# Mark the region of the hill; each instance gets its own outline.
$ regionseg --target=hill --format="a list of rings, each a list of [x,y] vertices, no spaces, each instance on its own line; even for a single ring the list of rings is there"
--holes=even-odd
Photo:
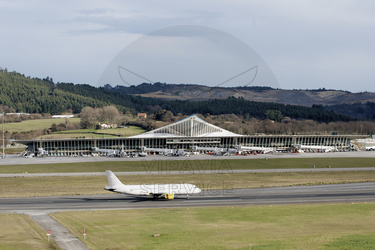
[[[347,91],[322,89],[312,90],[290,90],[276,89],[269,87],[261,87],[257,86],[251,87],[236,87],[232,88],[210,87],[199,85],[174,84],[158,83],[150,84],[146,82],[137,86],[121,86],[111,87],[109,84],[104,86],[105,89],[132,95],[162,99],[167,100],[191,100],[193,101],[204,100],[225,99],[231,97],[242,98],[249,101],[286,104],[307,106],[311,107],[314,105],[322,105],[328,110],[360,119],[375,119],[375,112],[374,108],[375,102],[375,93],[369,92],[352,93]]]
[[[137,86],[121,86],[111,87],[109,84],[104,86],[105,89],[127,94],[171,100],[201,100],[224,99],[231,97],[240,97],[246,100],[264,102],[270,102],[288,104],[310,106],[315,104],[326,105],[335,105],[360,103],[375,102],[375,93],[370,92],[352,93],[348,91],[324,89],[310,90],[290,90],[276,89],[269,87],[261,87],[257,86],[251,87],[233,87],[229,88],[219,87],[211,87],[199,85],[175,84],[157,83],[152,84],[148,83],[144,83]]]
[[[144,84],[139,86],[123,87],[113,87],[107,86],[98,88],[88,85],[68,83],[54,83],[52,79],[48,77],[44,79],[27,77],[19,73],[2,70],[0,74],[0,103],[12,108],[13,112],[44,113],[59,114],[68,110],[74,113],[79,113],[84,106],[101,107],[108,105],[114,105],[122,112],[130,111],[134,114],[138,112],[153,113],[158,110],[164,109],[169,110],[174,114],[188,115],[196,113],[216,115],[225,114],[233,114],[258,118],[262,119],[274,116],[278,119],[285,116],[296,119],[309,119],[321,122],[342,121],[350,121],[355,119],[326,109],[321,105],[315,105],[311,107],[270,102],[261,102],[248,100],[242,96],[225,96],[224,92],[221,95],[221,99],[215,99],[205,98],[206,95],[220,95],[214,92],[221,88],[211,88],[203,86],[199,88],[195,85]],[[174,90],[181,92],[174,92],[174,96],[185,97],[178,100],[166,100],[162,98],[152,98],[140,96],[140,91],[147,95],[147,91],[156,91],[165,92]],[[252,92],[260,94],[264,92],[274,91],[274,89],[258,87],[252,87]],[[185,96],[185,92],[193,92],[198,89],[196,93],[201,96],[193,101]],[[232,89],[225,89],[220,91],[234,91]]]
[[[66,110],[70,110],[74,113],[78,113],[85,106],[99,107],[110,103],[98,100],[93,98],[69,92],[57,87],[50,78],[43,79],[26,77],[16,72],[7,72],[3,69],[0,73],[0,103],[12,108],[12,112],[42,113],[59,114],[65,112]]]

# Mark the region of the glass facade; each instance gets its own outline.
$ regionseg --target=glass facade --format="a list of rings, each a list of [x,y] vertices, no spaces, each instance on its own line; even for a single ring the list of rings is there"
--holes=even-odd
[[[53,139],[20,141],[18,142],[29,146],[29,151],[37,152],[38,148],[42,148],[47,151],[49,156],[67,156],[87,154],[92,154],[94,146],[101,149],[122,149],[127,152],[140,151],[142,147],[192,150],[193,146],[206,147],[233,148],[239,145],[253,147],[270,147],[279,150],[288,150],[292,149],[298,145],[317,146],[333,146],[340,149],[349,147],[351,139],[361,138],[364,136],[338,135],[329,135],[325,136],[321,135],[265,135],[263,136],[234,136],[212,137],[176,137],[142,138],[119,138],[77,139],[60,139],[52,140]]]

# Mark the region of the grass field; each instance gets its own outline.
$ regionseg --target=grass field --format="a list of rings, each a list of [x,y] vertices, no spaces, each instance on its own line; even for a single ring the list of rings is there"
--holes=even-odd
[[[105,138],[122,136],[121,137],[133,136],[147,131],[137,126],[128,126],[127,128],[105,129],[98,130],[92,129],[73,130],[56,132],[52,134],[46,135],[41,136],[42,139],[51,139],[74,138],[100,138],[105,137]],[[50,128],[54,122],[56,124],[65,123],[65,118],[59,118],[57,119],[46,119],[26,120],[21,122],[13,123],[5,123],[4,130],[10,133],[15,133],[26,132],[36,130],[41,130]],[[80,118],[69,118],[69,121],[74,124],[80,124]]]
[[[27,120],[17,123],[5,123],[4,128],[4,130],[10,132],[10,133],[15,132],[23,132],[35,130],[41,130],[50,128],[53,123],[57,124],[64,123],[65,123],[65,118],[59,118],[57,119],[45,119]],[[80,118],[69,118],[70,123],[78,123],[80,122]]]
[[[0,249],[59,249],[58,245],[54,241],[51,236],[48,243],[46,232],[38,224],[31,220],[29,216],[25,215],[7,214],[0,214],[0,220],[1,224],[0,229]]]
[[[373,249],[375,242],[375,203],[367,204],[304,205],[263,206],[255,207],[221,207],[199,208],[169,209],[151,209],[108,211],[65,212],[57,213],[51,215],[65,226],[91,249],[249,249],[249,245],[253,244],[251,249]],[[85,227],[87,231],[87,239],[83,240],[82,231]],[[153,233],[158,233],[161,237],[153,237]]]
[[[146,130],[136,126],[129,126],[125,128],[105,129],[98,129],[100,130],[92,129],[84,129],[76,130],[62,131],[47,135],[42,136],[43,139],[51,139],[74,138],[101,138],[122,137],[126,137],[140,134],[144,132],[146,132]]]
[[[240,169],[282,169],[305,168],[310,168],[314,165],[318,168],[325,168],[329,166],[332,168],[367,167],[375,167],[375,160],[372,158],[319,158],[287,159],[270,159],[266,160],[262,159],[235,159],[223,160],[216,158],[218,160],[170,160],[170,158],[167,160],[143,161],[132,161],[125,159],[122,161],[116,161],[68,163],[43,164],[9,165],[0,166],[0,173],[50,173],[73,172],[103,172],[108,169],[115,172],[124,171],[180,171],[209,172],[212,170],[220,170],[224,173],[230,173],[231,170]]]
[[[204,190],[227,189],[267,187],[306,185],[329,184],[359,182],[371,182],[375,181],[375,171],[349,171],[347,172],[321,172],[305,173],[301,172],[279,173],[263,173],[231,174],[177,175],[146,175],[118,176],[123,183],[130,184],[152,184],[175,183],[189,183],[194,184]],[[0,197],[26,197],[42,196],[75,195],[108,194],[103,188],[108,185],[106,176],[68,176],[66,177],[29,177],[7,178],[1,178],[0,187]]]
[[[26,149],[26,145],[25,147],[9,147],[5,148],[5,152],[6,156],[8,154],[18,154],[22,152]],[[1,153],[2,155],[2,147],[0,147]]]

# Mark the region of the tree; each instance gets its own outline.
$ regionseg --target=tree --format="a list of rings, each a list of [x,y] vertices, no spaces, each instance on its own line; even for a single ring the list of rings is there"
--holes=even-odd
[[[111,123],[117,123],[120,117],[120,114],[118,110],[115,106],[111,105],[112,106],[106,106],[101,109],[100,110],[100,121],[108,124]]]
[[[56,123],[53,123],[51,126],[51,132],[57,132],[58,130]]]
[[[80,122],[81,128],[95,128],[95,126],[98,121],[99,113],[99,111],[100,110],[89,107],[84,107],[86,108],[83,108],[80,114],[81,120]]]
[[[155,113],[155,119],[158,120],[168,122],[172,122],[174,120],[174,116],[172,112],[168,110],[160,110]]]
[[[277,110],[267,110],[265,114],[268,119],[275,121],[280,122],[283,117],[283,113],[282,115],[281,111]]]

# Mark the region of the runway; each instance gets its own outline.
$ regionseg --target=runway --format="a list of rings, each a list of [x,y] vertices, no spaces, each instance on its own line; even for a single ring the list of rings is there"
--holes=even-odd
[[[28,214],[37,212],[46,213],[61,211],[84,210],[117,209],[170,208],[193,207],[225,206],[254,205],[304,204],[309,203],[337,203],[360,202],[375,202],[375,182],[369,183],[360,183],[328,185],[262,188],[247,189],[225,190],[207,191],[197,195],[191,196],[189,200],[184,196],[180,196],[173,200],[160,200],[154,201],[150,198],[116,194],[101,195],[79,196],[44,197],[24,198],[0,198],[0,213],[26,213]]]

